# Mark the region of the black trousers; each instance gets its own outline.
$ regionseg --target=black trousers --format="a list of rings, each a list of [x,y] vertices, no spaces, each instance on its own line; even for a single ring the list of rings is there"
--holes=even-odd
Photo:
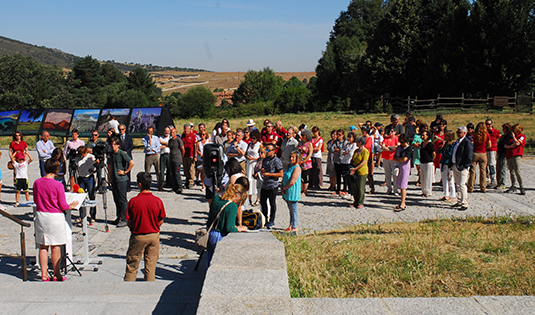
[[[269,190],[261,188],[260,197],[261,210],[266,219],[268,218],[268,214],[267,201],[269,198],[271,212],[270,215],[268,222],[274,223],[275,221],[276,209],[276,202],[275,197],[276,199],[277,190]]]

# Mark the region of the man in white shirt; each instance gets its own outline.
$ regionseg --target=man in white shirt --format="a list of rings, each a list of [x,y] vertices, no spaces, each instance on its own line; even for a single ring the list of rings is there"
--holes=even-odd
[[[67,142],[64,149],[64,154],[66,159],[69,160],[69,167],[70,186],[71,192],[73,191],[75,182],[75,177],[76,169],[75,165],[70,163],[72,161],[74,161],[75,155],[73,155],[69,156],[70,150],[75,150],[82,146],[85,146],[85,142],[79,138],[79,133],[78,129],[72,129],[72,139]]]
[[[150,170],[153,165],[156,173],[158,185],[158,189],[163,192],[163,188],[160,175],[159,161],[160,145],[160,140],[158,136],[154,135],[154,128],[152,127],[148,127],[147,134],[142,140],[143,144],[145,148],[144,152],[145,154],[145,172],[150,174]]]
[[[236,131],[236,137],[235,141],[231,144],[227,152],[227,156],[229,159],[232,158],[236,158],[242,167],[245,172],[245,156],[247,149],[247,143],[243,141],[244,134],[243,129],[239,128]]]
[[[50,139],[50,135],[48,131],[43,131],[42,133],[41,140],[39,140],[36,144],[36,149],[38,153],[39,159],[39,165],[41,177],[44,177],[46,174],[44,167],[46,160],[50,159],[52,153],[55,148],[53,143]]]
[[[113,128],[118,135],[119,131],[118,126],[119,128],[119,123],[114,116],[111,116],[109,123],[108,121],[109,128]]]
[[[164,132],[164,136],[163,134],[160,138],[160,161],[159,159],[160,167],[160,182],[166,184],[163,186],[168,186],[169,189],[169,183],[167,183],[167,180],[165,180],[166,169],[168,169],[169,160],[169,156],[170,150],[168,146],[168,142],[171,137],[170,134],[170,129],[169,127],[165,127]]]

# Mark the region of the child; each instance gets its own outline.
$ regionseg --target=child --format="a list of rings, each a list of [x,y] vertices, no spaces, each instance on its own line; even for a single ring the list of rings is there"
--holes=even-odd
[[[16,182],[15,186],[16,192],[16,200],[15,206],[16,208],[19,204],[20,191],[25,191],[26,201],[29,201],[28,178],[28,166],[33,160],[29,154],[28,155],[29,160],[27,164],[26,162],[25,153],[19,152],[12,152],[14,153],[10,156],[15,170],[16,170]]]

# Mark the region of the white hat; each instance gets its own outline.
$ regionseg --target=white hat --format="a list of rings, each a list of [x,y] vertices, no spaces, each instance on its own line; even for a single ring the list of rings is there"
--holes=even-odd
[[[249,119],[247,123],[245,124],[248,126],[254,126],[255,125],[255,121],[254,123],[253,119]]]

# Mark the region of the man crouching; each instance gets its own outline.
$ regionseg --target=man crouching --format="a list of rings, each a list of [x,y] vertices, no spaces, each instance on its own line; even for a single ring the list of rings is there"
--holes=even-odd
[[[144,281],[155,281],[155,270],[159,255],[159,236],[160,228],[166,215],[163,203],[160,198],[156,197],[150,192],[150,188],[152,179],[150,174],[146,172],[139,172],[137,175],[137,183],[138,187],[141,192],[135,197],[130,199],[127,209],[126,218],[131,234],[129,241],[129,247],[126,256],[126,270],[124,278],[125,281],[135,281],[140,261],[143,254],[145,268],[144,277]]]

